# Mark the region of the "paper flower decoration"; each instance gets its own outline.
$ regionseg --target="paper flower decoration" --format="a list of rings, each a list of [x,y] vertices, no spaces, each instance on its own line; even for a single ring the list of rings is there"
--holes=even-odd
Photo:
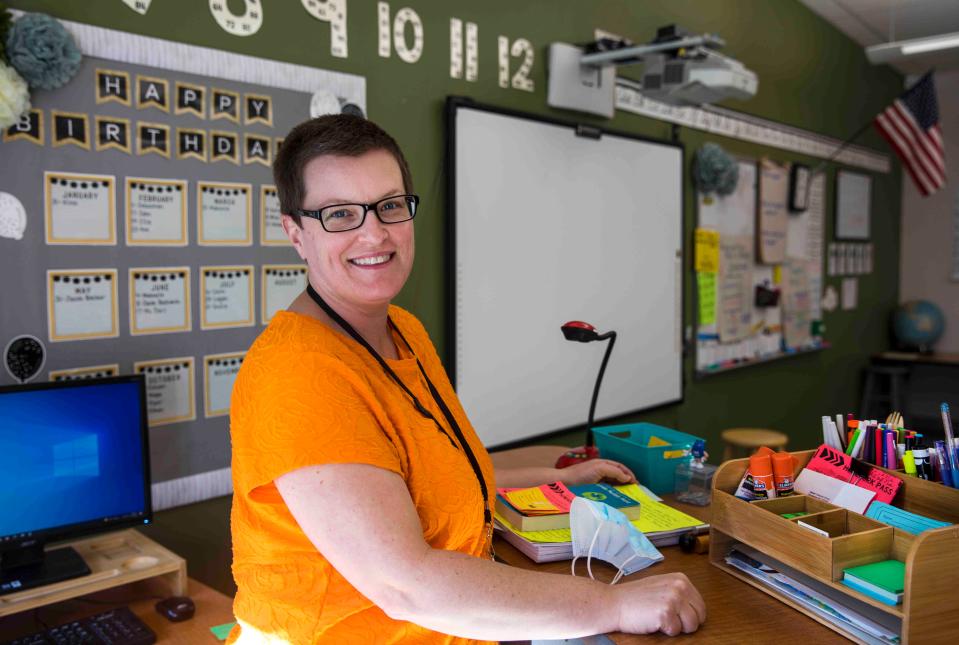
[[[723,196],[731,194],[735,191],[738,181],[738,164],[722,147],[714,143],[706,143],[698,150],[693,165],[693,178],[696,188],[702,193],[707,194],[716,193]]]
[[[30,108],[30,99],[27,84],[17,73],[14,69],[0,61],[0,131],[8,128],[17,122],[21,115]]]
[[[7,62],[5,51],[5,45],[8,34],[12,24],[12,16],[3,2],[0,2],[0,62]]]
[[[24,15],[14,22],[6,41],[6,52],[9,62],[26,81],[31,88],[48,90],[59,88],[71,80],[78,70],[81,60],[81,54],[73,38],[60,22],[53,18],[44,14],[33,13]]]

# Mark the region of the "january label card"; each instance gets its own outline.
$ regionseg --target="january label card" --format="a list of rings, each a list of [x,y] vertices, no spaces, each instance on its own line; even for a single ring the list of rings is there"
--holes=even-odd
[[[304,291],[307,285],[307,269],[301,265],[263,265],[261,269],[262,277],[262,310],[261,314],[263,325],[268,324],[277,311],[286,309],[298,295]]]
[[[130,333],[136,335],[188,331],[192,328],[190,301],[190,267],[157,268],[129,268],[130,300]]]
[[[118,337],[117,288],[117,269],[83,269],[79,270],[47,270],[48,329],[50,341],[62,341]]]
[[[80,174],[46,171],[44,177],[46,244],[95,245],[116,245],[115,205],[115,177],[107,175]]]
[[[146,383],[146,393],[149,425],[152,427],[195,419],[194,380],[194,357],[182,357],[159,360],[134,362],[134,373],[144,375]]]
[[[243,361],[246,352],[229,353],[204,356],[204,391],[205,417],[223,416],[229,414],[231,393],[235,380]]]
[[[261,244],[267,246],[286,246],[290,244],[289,240],[282,226],[280,205],[275,186],[271,185],[262,185],[260,195],[261,216],[260,237]]]
[[[126,177],[126,244],[132,246],[186,246],[188,242],[187,215],[188,183],[184,180],[153,179],[136,177]]]
[[[247,246],[252,244],[252,185],[243,183],[209,182],[199,181],[197,185],[198,241],[199,245],[232,245]]]
[[[201,280],[201,329],[248,326],[254,325],[253,265],[247,266],[208,266],[200,268]]]
[[[103,378],[119,376],[119,364],[113,364],[99,365],[57,370],[51,370],[49,373],[49,380],[54,382]]]

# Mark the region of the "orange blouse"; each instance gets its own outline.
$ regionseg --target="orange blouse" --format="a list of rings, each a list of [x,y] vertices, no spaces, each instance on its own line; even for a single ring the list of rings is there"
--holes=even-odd
[[[483,499],[477,479],[463,451],[453,446],[432,421],[417,412],[408,396],[355,341],[308,316],[280,311],[250,348],[235,383],[231,405],[232,470],[234,493],[231,517],[234,556],[233,573],[238,589],[233,608],[238,624],[230,634],[229,643],[416,643],[431,644],[471,642],[390,618],[339,574],[306,537],[285,505],[274,483],[279,476],[309,465],[333,463],[368,464],[400,474],[405,481],[423,528],[423,537],[433,548],[457,551],[484,558],[491,548],[483,524]],[[466,417],[426,330],[412,314],[392,305],[389,312],[458,422],[483,471],[491,500],[495,499],[493,468],[489,456]],[[399,340],[401,359],[388,361],[395,373],[446,428],[447,422],[430,395],[414,359]]]

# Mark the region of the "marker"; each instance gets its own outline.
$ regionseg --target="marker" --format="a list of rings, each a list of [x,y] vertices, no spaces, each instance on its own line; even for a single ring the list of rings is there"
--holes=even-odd
[[[930,465],[928,451],[926,447],[922,445],[913,450],[913,452],[916,474],[919,478],[927,480],[931,479],[930,470]]]
[[[947,486],[953,486],[954,472],[948,460],[948,455],[945,442],[942,440],[936,440],[934,445],[938,458],[940,466],[940,472],[943,484]]]
[[[949,405],[944,402],[941,405],[941,415],[943,423],[948,462],[951,470],[955,472],[959,472],[959,463],[957,463],[957,459],[954,439]],[[959,487],[959,478],[953,476],[952,481],[952,487]]]

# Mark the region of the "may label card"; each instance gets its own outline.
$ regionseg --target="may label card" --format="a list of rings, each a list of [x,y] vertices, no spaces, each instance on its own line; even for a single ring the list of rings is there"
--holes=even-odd
[[[204,356],[204,391],[205,417],[223,416],[229,414],[230,403],[232,388],[246,352],[229,353]]]
[[[151,427],[195,419],[194,380],[194,359],[190,357],[134,362],[134,373],[145,375],[148,418]]]
[[[46,244],[92,245],[116,245],[115,205],[115,177],[106,175],[78,174],[46,171],[44,177]]]
[[[254,324],[253,265],[246,266],[208,266],[200,268],[201,280],[201,329],[210,329],[228,327],[249,326]]]
[[[301,265],[263,265],[261,269],[262,275],[262,310],[261,314],[263,325],[268,324],[276,312],[287,308],[298,295],[304,291],[307,285],[307,269]]]
[[[129,268],[130,300],[130,333],[135,335],[187,331],[191,330],[190,287],[190,267],[174,267],[172,268]]]
[[[81,270],[47,270],[48,329],[50,341],[61,341],[118,337],[117,288],[117,269],[85,269]]]
[[[199,181],[197,185],[198,241],[199,245],[232,245],[247,246],[252,244],[252,185],[243,183],[207,182]]]
[[[151,179],[134,177],[126,177],[126,244],[132,246],[186,246],[188,242],[187,223],[187,201],[188,183],[184,180]]]
[[[262,245],[273,245],[280,246],[291,244],[281,224],[281,209],[275,186],[269,185],[262,185],[260,195],[260,208],[261,212],[260,239]]]

